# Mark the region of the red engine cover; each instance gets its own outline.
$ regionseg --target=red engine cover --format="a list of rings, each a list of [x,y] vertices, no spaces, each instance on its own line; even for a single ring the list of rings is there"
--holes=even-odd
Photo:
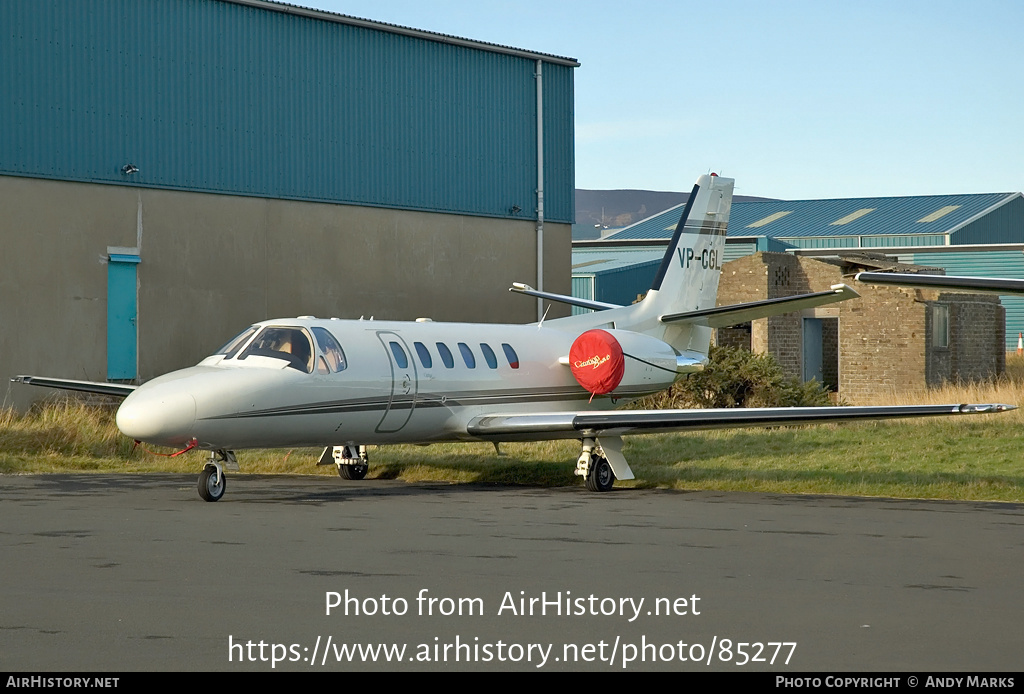
[[[603,330],[595,329],[583,333],[573,343],[570,350],[569,359],[571,370],[578,383],[588,391],[595,394],[606,394],[612,392],[622,380],[625,368],[623,353],[619,342],[609,333]]]

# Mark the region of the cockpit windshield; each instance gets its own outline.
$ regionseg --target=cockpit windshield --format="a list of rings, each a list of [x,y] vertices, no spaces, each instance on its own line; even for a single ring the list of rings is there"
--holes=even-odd
[[[286,327],[265,327],[237,359],[243,360],[250,356],[261,356],[279,359],[287,361],[289,366],[305,373],[311,373],[313,362],[313,352],[310,339],[303,329]]]
[[[217,350],[213,355],[224,355],[225,360],[233,358],[249,339],[257,330],[259,326],[251,326],[230,340]]]

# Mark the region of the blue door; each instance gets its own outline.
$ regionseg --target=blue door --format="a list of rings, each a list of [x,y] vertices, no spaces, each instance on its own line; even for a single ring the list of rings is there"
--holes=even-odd
[[[141,258],[136,255],[111,254],[108,266],[107,328],[107,380],[134,380],[137,376],[137,267]]]
[[[803,380],[808,381],[815,378],[819,384],[824,382],[823,367],[823,340],[822,319],[812,318],[803,318]]]

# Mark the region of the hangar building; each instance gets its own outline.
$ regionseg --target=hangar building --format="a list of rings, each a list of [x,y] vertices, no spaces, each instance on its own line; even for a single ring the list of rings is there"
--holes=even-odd
[[[821,290],[841,281],[853,284],[852,273],[865,268],[1024,278],[1024,195],[1017,193],[791,201],[733,201],[719,295],[719,305]],[[758,321],[744,328],[719,331],[719,341],[774,353],[788,375],[826,382],[849,402],[868,402],[898,391],[949,381],[981,379],[1001,373],[1005,365],[1005,352],[1015,349],[1018,333],[1024,330],[1024,297],[1001,297],[1002,306],[990,296],[949,292],[925,292],[856,285],[863,298],[828,307]],[[654,270],[681,212],[678,206],[630,226],[602,240],[573,243],[573,291],[576,296],[622,304],[649,289]]]
[[[258,319],[306,314],[352,318],[491,320],[536,321],[537,303],[505,291],[514,280],[543,285],[548,291],[569,292],[570,232],[574,209],[573,80],[574,60],[261,0],[5,0],[0,6],[0,233],[6,250],[0,258],[0,375],[31,373],[92,380],[139,381],[198,361],[239,330]],[[40,394],[21,387],[7,391],[6,403],[21,406]]]

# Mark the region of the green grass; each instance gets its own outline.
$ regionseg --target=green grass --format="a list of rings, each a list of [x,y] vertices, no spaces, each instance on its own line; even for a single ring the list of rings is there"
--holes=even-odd
[[[998,415],[794,428],[727,430],[682,434],[627,437],[624,451],[638,479],[616,484],[621,487],[696,489],[1024,502],[1024,466],[1020,454],[1024,415],[1019,411]],[[0,473],[111,472],[198,472],[206,454],[197,450],[171,459],[146,452],[118,433],[113,423],[113,408],[88,406],[69,401],[37,408],[22,416],[11,411],[0,411]],[[503,444],[500,458],[490,444],[441,444],[430,446],[371,447],[370,478],[463,483],[467,482],[540,486],[579,486],[583,483],[572,474],[579,449],[578,441],[563,441],[532,444]],[[317,449],[239,451],[242,472],[337,475],[334,466],[316,467]]]

